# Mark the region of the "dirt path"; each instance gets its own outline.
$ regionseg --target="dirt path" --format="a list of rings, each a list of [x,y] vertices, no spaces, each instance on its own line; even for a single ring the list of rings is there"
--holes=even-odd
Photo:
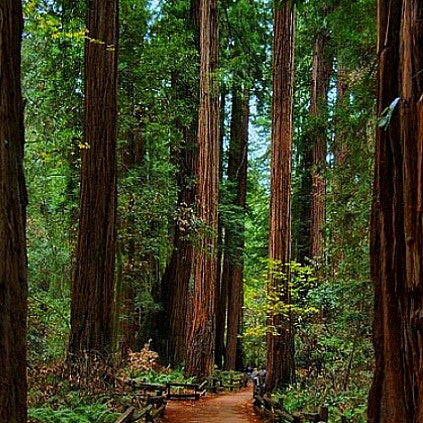
[[[262,422],[254,412],[252,404],[252,393],[250,388],[242,391],[233,393],[227,393],[217,396],[210,396],[195,402],[187,402],[169,401],[165,421],[165,423],[210,423],[214,422],[219,423],[257,423]]]

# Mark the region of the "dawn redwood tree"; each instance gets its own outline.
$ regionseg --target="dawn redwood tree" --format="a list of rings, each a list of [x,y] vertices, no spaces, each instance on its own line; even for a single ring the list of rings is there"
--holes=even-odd
[[[378,7],[378,112],[380,119],[376,143],[374,194],[371,228],[371,254],[372,276],[375,288],[374,343],[376,358],[374,378],[368,401],[368,418],[371,423],[415,423],[423,421],[423,357],[422,352],[423,328],[423,164],[423,3],[418,0],[378,0]]]
[[[76,253],[76,263],[72,289],[71,318],[71,327],[69,345],[69,358],[71,362],[80,358],[83,353],[105,359],[111,351],[113,342],[113,319],[116,222],[116,130],[117,116],[117,80],[118,4],[117,0],[90,0],[87,4],[87,37],[85,49],[85,114],[84,141],[82,152],[79,231]]]
[[[225,228],[225,256],[223,266],[223,277],[222,285],[227,286],[227,336],[225,354],[225,368],[231,370],[242,369],[242,355],[240,341],[242,322],[243,290],[244,260],[244,234],[245,226],[244,221],[245,217],[247,186],[247,168],[249,105],[249,95],[248,91],[235,86],[232,91],[232,114],[231,119],[227,177],[228,188],[231,204],[235,205],[238,213],[236,219]]]
[[[22,5],[20,1],[12,0],[3,0],[0,4],[0,421],[11,423],[25,423],[27,419],[26,342],[27,288],[27,271],[25,227],[27,198],[23,168],[24,145],[23,102],[21,94],[21,42],[23,26]]]
[[[311,193],[310,216],[310,258],[321,258],[323,254],[324,243],[323,232],[326,215],[326,182],[324,173],[326,165],[326,126],[323,122],[326,118],[326,110],[327,96],[331,67],[331,61],[328,56],[328,44],[329,38],[327,30],[320,30],[316,36],[313,57],[310,114],[312,121],[312,130],[311,132],[313,145],[311,155]]]
[[[271,307],[269,311],[267,341],[267,366],[266,387],[270,390],[278,386],[285,385],[293,381],[294,371],[294,350],[292,324],[291,319],[284,310],[280,310],[280,304],[290,304],[290,295],[288,283],[290,275],[289,266],[291,255],[291,196],[293,111],[294,53],[295,18],[293,4],[288,1],[276,1],[274,15],[273,76],[272,123],[271,168],[269,256],[270,266],[269,273],[268,292],[271,299]]]
[[[200,233],[200,238],[195,246],[193,266],[194,291],[192,295],[192,314],[188,331],[186,363],[185,371],[188,376],[204,377],[211,374],[214,362],[215,332],[215,301],[217,278],[217,238],[218,216],[219,164],[219,97],[217,80],[214,73],[217,69],[218,59],[218,12],[216,0],[199,0],[200,32],[199,42],[200,50],[200,89],[198,131],[198,141],[196,175],[196,207],[197,219],[201,222]]]

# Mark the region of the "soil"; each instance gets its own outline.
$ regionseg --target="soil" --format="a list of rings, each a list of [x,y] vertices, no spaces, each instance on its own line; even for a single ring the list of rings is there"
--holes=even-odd
[[[228,423],[258,423],[263,421],[254,413],[252,402],[252,390],[248,388],[242,391],[231,393],[226,393],[216,396],[209,396],[198,401],[186,402],[188,401],[171,401],[168,403],[166,415],[164,422],[169,423],[201,423],[205,422]]]

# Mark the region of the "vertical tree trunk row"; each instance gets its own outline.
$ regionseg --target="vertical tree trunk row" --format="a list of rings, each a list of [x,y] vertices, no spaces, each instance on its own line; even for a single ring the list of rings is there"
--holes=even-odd
[[[27,198],[23,168],[24,142],[23,103],[21,93],[21,42],[23,23],[21,2],[14,0],[3,0],[0,4],[0,422],[25,423],[27,419],[26,405],[27,393],[26,370],[26,327],[27,305],[27,271],[25,227]]]
[[[327,46],[328,40],[328,35],[327,31],[320,31],[316,38],[313,56],[310,116],[314,120],[312,134],[313,141],[311,167],[311,177],[312,181],[310,223],[310,258],[320,258],[323,256],[324,243],[323,233],[326,215],[326,182],[324,173],[326,166],[326,110],[327,94],[331,68],[331,62],[328,58]]]
[[[90,0],[87,5],[87,25],[88,31],[85,52],[85,110],[84,145],[82,151],[80,214],[78,240],[76,254],[76,266],[72,289],[71,329],[69,347],[70,359],[77,359],[84,352],[106,358],[111,351],[113,336],[113,316],[116,222],[116,139],[117,103],[118,4],[116,0]]]
[[[193,266],[194,289],[192,303],[192,318],[188,335],[186,366],[186,375],[201,377],[208,376],[212,372],[214,361],[215,331],[215,301],[217,278],[217,241],[219,170],[219,103],[217,77],[213,74],[217,70],[218,50],[218,13],[216,0],[200,0],[200,99],[198,129],[198,144],[196,201],[197,217],[201,223],[201,239],[195,247]]]
[[[221,216],[219,213],[218,220],[218,258],[217,262],[218,272],[216,290],[216,325],[215,358],[215,364],[219,369],[223,367],[223,363],[225,351],[225,330],[227,306],[227,291],[228,289],[226,283],[228,279],[223,277],[223,262],[224,258],[223,253],[223,225]],[[220,137],[219,156],[219,181],[223,181],[223,148],[225,132],[225,118],[226,96],[226,91],[223,86],[221,89],[220,102],[220,121],[219,126],[220,130],[219,139]],[[219,205],[220,203],[220,192],[219,194]]]
[[[295,26],[294,11],[291,2],[275,3],[273,61],[272,137],[271,156],[271,184],[269,253],[270,265],[268,291],[271,299],[271,307],[269,311],[267,341],[267,374],[266,385],[268,390],[280,385],[285,385],[293,381],[294,371],[294,360],[292,324],[290,314],[278,309],[278,303],[289,304],[290,300],[289,285],[289,266],[291,251],[291,181],[292,163],[293,106],[294,60],[294,42]]]
[[[372,276],[375,287],[375,308],[373,332],[376,361],[373,384],[369,396],[369,423],[406,423],[423,421],[423,358],[422,354],[423,334],[423,277],[422,266],[423,244],[423,97],[423,4],[417,0],[390,1],[378,0],[378,53],[379,59],[378,82],[378,113],[381,117],[391,105],[392,117],[381,121],[382,127],[377,130],[376,151],[376,161],[371,229],[371,254]],[[393,101],[398,98],[400,102],[394,107]]]
[[[232,92],[232,105],[231,128],[228,163],[228,181],[231,200],[237,208],[238,215],[225,232],[225,254],[223,276],[226,280],[224,284],[228,287],[227,336],[225,355],[225,367],[230,370],[241,369],[242,365],[240,350],[240,341],[242,318],[244,261],[244,214],[246,206],[247,182],[248,127],[249,119],[249,92],[235,87]]]

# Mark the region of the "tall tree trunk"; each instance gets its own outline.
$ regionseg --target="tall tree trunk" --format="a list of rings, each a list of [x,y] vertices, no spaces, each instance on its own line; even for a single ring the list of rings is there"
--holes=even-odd
[[[188,311],[189,285],[191,277],[193,257],[193,246],[188,237],[191,229],[191,211],[194,206],[195,188],[194,180],[195,164],[195,145],[196,147],[198,117],[188,126],[183,126],[179,121],[178,125],[183,131],[183,143],[176,155],[177,164],[179,168],[177,177],[178,185],[178,217],[175,227],[172,255],[162,280],[164,299],[164,305],[166,313],[166,336],[168,343],[167,348],[169,361],[172,366],[176,366],[184,362],[186,351],[186,337],[188,321],[187,317]]]
[[[271,156],[271,188],[270,211],[269,256],[270,261],[269,280],[268,286],[269,296],[275,300],[271,302],[271,307],[269,311],[267,341],[267,372],[266,385],[268,390],[280,385],[285,385],[293,381],[294,371],[294,352],[291,316],[279,308],[278,303],[289,304],[290,300],[289,283],[290,272],[289,267],[291,256],[291,188],[293,116],[294,49],[295,22],[293,5],[289,2],[275,3],[273,61],[272,137]]]
[[[138,328],[136,300],[137,296],[138,268],[137,252],[138,248],[137,241],[138,237],[136,213],[135,207],[136,203],[135,195],[131,192],[127,212],[121,218],[121,229],[126,235],[118,247],[116,264],[119,265],[116,280],[116,291],[115,318],[118,322],[115,333],[121,353],[121,359],[126,360],[130,351],[136,350],[136,337]],[[146,151],[143,133],[143,108],[138,105],[135,95],[136,89],[134,82],[125,87],[131,103],[131,114],[133,120],[126,135],[129,142],[122,153],[121,161],[122,167],[121,173],[130,172],[136,167],[142,165]]]
[[[188,334],[186,365],[186,374],[190,376],[204,377],[212,373],[214,361],[215,329],[215,299],[217,279],[217,243],[219,168],[219,102],[217,80],[213,73],[217,70],[218,48],[218,15],[217,4],[215,0],[200,0],[200,101],[198,131],[198,154],[196,174],[196,206],[197,217],[205,227],[201,228],[201,238],[195,248],[193,266],[194,290],[193,296],[192,317]]]
[[[385,126],[377,130],[375,181],[371,228],[371,253],[372,277],[375,287],[374,342],[376,361],[373,384],[369,396],[368,418],[371,423],[415,423],[423,421],[423,357],[422,353],[423,333],[423,270],[422,266],[423,242],[423,76],[423,3],[417,0],[388,1],[378,0],[378,53],[379,57],[378,90],[378,111],[379,115],[399,97],[399,102],[393,111],[392,118],[381,122]]]
[[[223,276],[229,279],[225,284],[228,288],[227,341],[225,355],[225,367],[230,370],[241,369],[242,365],[240,351],[240,341],[242,318],[244,261],[244,241],[246,197],[247,191],[247,160],[248,138],[249,108],[249,95],[247,90],[243,91],[235,87],[232,92],[232,106],[231,129],[228,164],[228,182],[231,199],[238,210],[238,217],[226,228],[225,241],[225,255]]]
[[[27,421],[26,340],[27,295],[27,268],[25,227],[27,198],[23,168],[24,142],[23,103],[21,95],[21,42],[23,23],[21,2],[14,0],[3,0],[0,5],[0,422],[23,423]]]
[[[321,30],[316,37],[313,56],[311,97],[310,116],[314,120],[312,134],[313,142],[311,166],[311,176],[312,182],[310,219],[310,258],[322,258],[324,249],[324,240],[323,233],[326,215],[326,182],[324,173],[326,166],[326,124],[322,121],[326,119],[326,112],[327,94],[332,63],[328,58],[327,46],[328,42],[328,34],[326,30]]]
[[[216,322],[215,363],[220,370],[223,366],[223,360],[225,352],[225,330],[227,303],[227,286],[223,284],[228,280],[223,278],[223,244],[223,225],[221,215],[219,212],[218,221],[218,237],[217,241],[218,249],[218,256],[217,265],[218,271],[216,289]],[[223,148],[225,133],[225,118],[226,96],[226,90],[222,87],[220,102],[220,132],[219,163],[219,181],[223,181]],[[219,205],[220,203],[220,194],[219,196]]]
[[[178,189],[178,195],[177,206],[178,216],[173,229],[173,248],[170,260],[163,275],[161,287],[165,321],[165,339],[166,345],[162,346],[162,354],[174,368],[185,360],[187,335],[189,304],[189,289],[192,271],[193,256],[194,252],[190,235],[192,235],[192,212],[195,200],[195,174],[197,139],[198,121],[198,96],[192,97],[193,85],[198,90],[198,77],[193,81],[175,72],[172,79],[176,97],[189,106],[190,116],[188,123],[179,118],[175,119],[175,125],[182,135],[182,143],[171,155],[178,170],[176,177]],[[184,13],[183,17],[186,31],[193,34],[193,48],[199,50],[198,39],[199,41],[198,11],[196,5],[196,0],[190,0],[190,14]]]
[[[87,24],[88,32],[85,50],[85,120],[84,137],[85,147],[82,153],[80,215],[75,271],[72,289],[71,320],[71,328],[69,346],[69,357],[71,361],[80,358],[83,352],[89,356],[98,355],[104,359],[111,353],[113,336],[113,313],[115,254],[116,188],[116,163],[117,79],[118,4],[116,0],[90,0],[87,5]]]

